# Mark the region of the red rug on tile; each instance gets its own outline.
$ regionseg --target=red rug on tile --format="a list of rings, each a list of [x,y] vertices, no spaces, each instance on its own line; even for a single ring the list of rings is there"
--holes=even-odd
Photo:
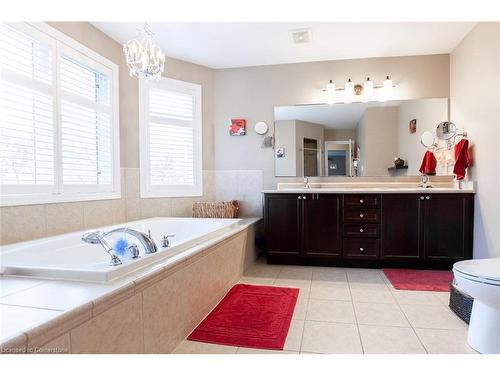
[[[188,337],[188,340],[217,344],[253,348],[282,350],[287,336],[299,292],[298,288],[290,288],[237,284],[230,290],[222,300]]]
[[[449,292],[449,286],[453,279],[453,273],[450,271],[428,270],[396,269],[383,269],[383,271],[395,289],[405,290],[426,291],[434,291]]]

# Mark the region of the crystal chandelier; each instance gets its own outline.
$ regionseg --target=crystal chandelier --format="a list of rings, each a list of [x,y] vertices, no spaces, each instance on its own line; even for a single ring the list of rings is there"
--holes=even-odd
[[[141,79],[150,80],[159,80],[164,69],[165,55],[159,46],[155,44],[152,38],[153,34],[148,24],[146,23],[141,37],[130,40],[122,47],[129,67],[131,76],[135,76]]]

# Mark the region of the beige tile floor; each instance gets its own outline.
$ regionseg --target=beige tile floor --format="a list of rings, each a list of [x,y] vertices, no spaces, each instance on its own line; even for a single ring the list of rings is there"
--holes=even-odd
[[[333,354],[337,353],[394,354],[461,354],[476,353],[467,345],[467,325],[454,315],[447,306],[450,293],[436,292],[404,291],[394,289],[381,270],[342,268],[268,265],[261,259],[245,273],[240,283],[294,287],[301,289],[283,351],[261,350],[201,343],[184,340],[173,353],[224,354],[285,354],[316,353]]]

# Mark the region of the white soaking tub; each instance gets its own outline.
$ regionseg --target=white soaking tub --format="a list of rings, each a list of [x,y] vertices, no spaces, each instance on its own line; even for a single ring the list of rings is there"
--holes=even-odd
[[[146,233],[151,230],[151,236],[158,248],[157,253],[146,254],[142,245],[136,238],[130,235],[126,235],[126,239],[131,243],[136,243],[140,250],[140,258],[130,259],[127,255],[121,258],[123,264],[115,266],[110,265],[110,256],[100,244],[92,244],[83,242],[81,238],[85,231],[78,232],[0,247],[0,273],[4,275],[12,275],[41,278],[105,283],[124,276],[150,265],[181,253],[227,233],[238,227],[238,222],[242,219],[215,219],[171,218],[167,217],[148,219],[94,229],[104,232],[117,228],[127,227]],[[112,245],[125,235],[121,232],[108,235],[106,239]],[[169,248],[162,247],[162,240],[164,235],[175,235],[169,239]]]

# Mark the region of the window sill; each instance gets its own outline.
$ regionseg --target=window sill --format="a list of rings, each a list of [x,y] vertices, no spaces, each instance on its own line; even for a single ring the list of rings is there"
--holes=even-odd
[[[121,192],[112,192],[110,193],[102,193],[68,194],[64,195],[50,194],[26,195],[21,195],[3,196],[0,200],[0,207],[17,206],[29,205],[44,204],[67,203],[89,201],[121,199]]]

